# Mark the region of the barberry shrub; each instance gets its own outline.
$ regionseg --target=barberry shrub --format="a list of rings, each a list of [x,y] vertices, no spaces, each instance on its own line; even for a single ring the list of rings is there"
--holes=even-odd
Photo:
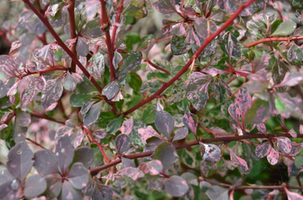
[[[0,37],[11,47],[7,55],[0,55],[1,78],[0,83],[0,138],[9,150],[6,165],[0,172],[0,200],[6,200],[39,198],[44,199],[209,199],[213,200],[242,199],[302,199],[303,137],[303,84],[303,1],[245,0],[132,0],[23,0],[5,3],[11,8],[1,18]],[[145,35],[130,31],[133,26],[144,26],[143,18],[151,18],[152,13],[163,16],[161,32]]]

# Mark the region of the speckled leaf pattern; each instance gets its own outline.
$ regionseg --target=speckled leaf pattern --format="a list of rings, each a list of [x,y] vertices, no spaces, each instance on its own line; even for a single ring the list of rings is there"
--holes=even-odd
[[[71,141],[68,135],[63,135],[65,136],[60,137],[56,146],[55,155],[57,156],[59,168],[60,172],[65,173],[68,168],[72,162],[73,160],[74,154],[74,150],[72,146]]]
[[[214,164],[215,163],[219,161],[220,161],[221,157],[221,151],[219,147],[217,145],[213,144],[205,144],[201,142],[200,141],[201,151],[201,155],[203,160],[208,161],[209,161]]]
[[[287,168],[288,174],[289,177],[293,176],[297,176],[301,168],[302,167],[297,167],[293,161],[290,161],[288,164]]]
[[[25,197],[30,198],[38,197],[40,195],[46,190],[47,186],[47,184],[44,178],[39,175],[35,174],[27,178],[27,179],[25,183],[24,192]]]
[[[289,200],[303,200],[303,196],[295,192],[290,192],[285,186],[284,189],[286,192],[288,199]]]
[[[81,190],[82,189],[87,186],[86,185],[88,180],[89,175],[89,171],[86,169],[84,167],[82,163],[75,163],[71,168],[68,174],[68,182],[70,182],[73,187],[73,188]]]
[[[258,131],[264,134],[266,134],[266,127],[264,123],[261,123],[257,124],[257,127]]]
[[[186,110],[184,115],[183,118],[183,123],[187,129],[188,128],[190,130],[196,135],[197,128],[197,124],[195,120],[189,110]]]
[[[9,91],[10,87],[10,82],[6,80],[0,80],[0,98],[2,98],[6,96],[7,96],[7,92]]]
[[[48,80],[44,89],[42,92],[42,106],[45,108],[47,108],[52,104],[58,101],[61,96],[63,91],[62,78],[59,77],[59,78]]]
[[[261,144],[256,147],[255,152],[256,156],[259,156],[257,157],[262,158],[266,156],[270,153],[271,147],[272,149],[270,142],[268,141],[266,142]]]
[[[209,19],[200,18],[196,18],[193,24],[194,24],[195,29],[197,33],[201,38],[205,39],[210,36],[217,31],[217,26],[214,21],[208,20]]]
[[[286,72],[285,76],[283,80],[280,84],[276,85],[275,87],[292,86],[294,86],[300,83],[303,79],[303,74],[296,72]]]
[[[175,148],[172,144],[165,142],[161,144],[160,144],[155,151],[154,155],[154,159],[159,160],[161,161],[163,166],[163,170],[165,170],[175,162],[177,158],[175,150]]]
[[[17,144],[9,151],[8,157],[7,168],[10,173],[16,178],[17,178],[21,181],[23,181],[32,168],[33,164],[32,157],[33,159],[33,153],[29,147],[25,142],[21,142]]]
[[[25,88],[21,94],[21,107],[27,106],[34,98],[37,93],[42,91],[45,85],[45,83],[42,78],[38,77],[34,77],[30,76],[30,80],[28,84],[28,87]]]
[[[297,138],[297,133],[292,129],[287,132],[291,135],[291,136],[295,138],[296,136]]]
[[[171,13],[176,12],[175,7],[175,0],[158,0],[157,2],[153,3],[153,6],[160,12],[164,14],[168,14]]]
[[[101,101],[97,103],[95,103],[95,104],[91,106],[90,110],[86,114],[84,117],[83,122],[85,126],[88,126],[94,123],[99,118],[101,111],[102,102]]]
[[[246,161],[238,156],[229,148],[228,149],[230,154],[230,158],[232,162],[233,161],[239,164],[242,170],[245,174],[247,174],[251,171],[249,169]]]
[[[123,118],[122,114],[121,116],[110,121],[107,125],[106,130],[108,133],[109,134],[114,134],[118,131],[121,126]]]
[[[186,138],[186,137],[188,134],[188,129],[186,127],[182,127],[184,128],[181,128],[177,130],[173,139],[173,141],[175,141],[182,140],[182,139]]]
[[[160,138],[160,135],[154,130],[152,126],[149,126],[145,128],[140,128],[139,127],[138,132],[141,136],[141,137],[143,144],[146,144],[146,140],[152,137],[156,137]]]
[[[268,162],[272,165],[273,165],[277,164],[279,159],[279,155],[278,151],[277,151],[273,148],[271,148],[269,155],[267,157]]]
[[[107,136],[107,132],[106,131],[102,129],[97,129],[99,130],[95,130],[93,133],[93,134],[97,140],[100,140],[106,137]]]
[[[279,150],[280,152],[281,150],[281,153],[285,154],[289,154],[291,152],[292,148],[291,140],[289,138],[283,137],[278,137],[277,140],[277,146]]]
[[[228,109],[228,111],[231,117],[238,123],[239,123],[241,115],[236,105],[237,104],[231,104]]]
[[[162,173],[163,167],[161,161],[157,160],[153,160],[142,164],[140,169],[144,172],[143,173],[147,174],[148,172],[151,175],[158,175],[161,171]]]
[[[131,140],[130,139],[127,135],[123,134],[121,134],[115,139],[115,143],[118,153],[121,153],[126,151],[130,148],[131,144]]]
[[[27,113],[20,113],[18,114],[17,115],[16,120],[16,124],[17,126],[26,127],[31,123],[31,116]]]
[[[80,147],[75,150],[75,154],[73,160],[74,164],[75,162],[79,162],[82,163],[85,168],[89,168],[93,161],[94,155],[94,153],[92,149],[88,147],[82,146],[84,147]]]
[[[127,120],[123,122],[123,123],[120,129],[122,134],[130,135],[129,134],[131,133],[134,121],[133,118],[131,118]]]
[[[165,185],[165,189],[168,193],[174,197],[181,197],[186,194],[189,188],[188,184],[187,183],[183,178],[179,176],[174,175],[169,178],[165,180],[164,185]]]
[[[120,91],[120,87],[118,81],[114,81],[110,83],[111,84],[106,85],[102,91],[102,94],[106,96],[109,100],[115,97],[118,92]]]
[[[46,175],[59,172],[57,157],[49,150],[39,150],[41,151],[37,151],[34,155],[34,166],[35,168],[40,174],[45,175]]]
[[[116,70],[119,66],[119,64],[123,59],[123,57],[119,52],[115,51],[114,53],[113,64]]]
[[[91,69],[92,67],[92,73],[98,74],[97,75],[100,79],[104,73],[105,69],[105,62],[104,55],[99,52],[97,52],[97,53],[93,55],[89,61],[90,62],[92,63]]]
[[[297,61],[302,61],[303,59],[303,48],[297,45],[293,42],[291,42],[291,45],[287,52],[287,57],[290,62]]]
[[[51,48],[51,44],[49,44],[42,47],[42,48],[37,50],[34,52],[34,56],[38,59],[47,64],[52,64],[54,63],[54,59],[53,50]]]
[[[240,88],[240,91],[239,91],[235,101],[235,103],[237,107],[237,108],[241,114],[243,114],[250,108],[252,103],[251,96],[249,94],[246,89],[242,88]]]
[[[158,112],[155,118],[155,125],[158,131],[163,134],[169,139],[172,131],[174,127],[174,121],[173,117],[167,112],[165,111],[161,111],[159,112]]]
[[[76,46],[76,50],[78,54],[82,56],[86,56],[88,54],[89,50],[89,48],[87,44],[85,39],[82,37],[78,37]]]
[[[232,13],[236,12],[239,8],[240,5],[246,3],[246,0],[219,0],[218,3],[219,8],[230,13]],[[264,1],[262,0],[258,0],[252,4],[245,9],[240,13],[240,16],[244,16],[243,17],[252,15],[253,14],[258,11],[263,9],[264,5]]]
[[[7,55],[0,55],[0,68],[4,73],[10,77],[14,77],[19,74],[19,72],[15,64],[15,63],[12,58]]]
[[[125,74],[132,70],[136,69],[141,63],[142,59],[142,53],[137,51],[135,52],[131,52],[127,54],[124,60],[123,66],[121,71],[120,74]]]
[[[127,176],[131,178],[132,180],[136,181],[139,177],[143,177],[144,174],[143,173],[139,168],[129,167],[127,167],[119,171],[119,174],[123,176]]]
[[[225,45],[225,47],[230,57],[232,56],[235,57],[241,57],[241,47],[237,40],[237,39],[233,34],[229,33],[228,36],[228,41]]]
[[[75,189],[69,181],[64,181],[62,185],[62,191],[58,199],[59,200],[81,200],[83,199],[81,190],[79,190]]]

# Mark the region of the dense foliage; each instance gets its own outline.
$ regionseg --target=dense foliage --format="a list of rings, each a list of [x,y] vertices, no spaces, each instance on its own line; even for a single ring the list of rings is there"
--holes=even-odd
[[[1,80],[0,85],[0,136],[9,150],[6,168],[0,172],[0,200],[9,200],[25,198],[68,199],[209,199],[214,200],[237,199],[302,199],[303,139],[303,68],[303,0],[286,1],[262,0],[156,0],[152,2],[148,0],[22,0],[8,3],[14,8],[0,19],[0,36],[11,46],[8,55],[0,55]],[[163,14],[161,34],[141,35],[128,30],[146,18],[151,17],[151,13]],[[164,48],[155,55],[161,43],[166,42]]]

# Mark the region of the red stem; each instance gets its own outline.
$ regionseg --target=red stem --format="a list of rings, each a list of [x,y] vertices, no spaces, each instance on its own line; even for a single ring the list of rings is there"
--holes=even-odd
[[[65,122],[63,121],[59,121],[51,117],[50,117],[43,113],[44,114],[36,113],[30,113],[31,117],[41,118],[49,120],[57,123],[64,124],[65,126]]]
[[[169,81],[165,84],[156,92],[151,96],[145,99],[144,99],[135,106],[123,113],[124,116],[129,114],[131,113],[142,106],[151,101],[157,97],[163,92],[172,84],[182,75],[185,73],[192,63],[195,58],[198,57],[201,52],[206,48],[209,43],[213,40],[232,23],[235,18],[247,7],[255,1],[256,0],[250,0],[243,5],[239,7],[239,9],[221,26],[214,34],[209,37],[205,39],[205,41],[193,56],[181,70]]]
[[[92,142],[96,144],[100,150],[104,158],[105,158],[105,162],[108,163],[109,163],[109,160],[103,148],[94,137],[89,129],[87,128],[83,125],[82,126],[82,127],[84,130],[89,136]]]
[[[75,4],[75,0],[71,0],[71,3],[69,8],[68,9],[69,17],[70,27],[70,31],[71,39],[73,39],[77,37],[76,32],[75,17],[74,12]],[[76,59],[77,57],[76,47],[77,41],[72,45],[71,49],[72,53],[75,55]],[[71,68],[71,72],[76,72],[76,64],[72,59]]]
[[[114,27],[113,26],[112,38],[111,42],[113,46],[115,43],[116,33],[118,25],[117,27],[117,25],[119,22],[123,7],[123,1],[125,0],[120,0],[118,10],[118,12],[116,16]]]
[[[45,19],[44,17],[35,7],[29,0],[24,0],[24,3],[29,6],[29,7],[38,17],[44,24],[56,40],[57,42],[63,49],[72,59],[76,64],[89,79],[92,83],[98,90],[101,94],[102,93],[102,89],[95,80],[89,73],[76,57],[65,44],[49,23],[46,17]]]
[[[172,74],[167,70],[159,66],[152,62],[148,59],[144,59],[145,63],[146,62],[153,67],[166,73],[170,75]]]
[[[248,48],[252,47],[253,46],[257,45],[261,43],[276,41],[288,41],[299,40],[303,39],[303,36],[295,36],[297,37],[293,37],[289,38],[287,37],[283,37],[277,38],[279,37],[271,38],[264,38],[257,41],[249,44],[245,46]]]

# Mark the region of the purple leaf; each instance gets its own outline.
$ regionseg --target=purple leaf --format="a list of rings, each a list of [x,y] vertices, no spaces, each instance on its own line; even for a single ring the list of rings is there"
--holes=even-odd
[[[44,178],[39,175],[35,174],[26,179],[26,183],[25,181],[24,192],[25,197],[30,198],[38,197],[40,195],[46,190],[47,186],[47,184]]]
[[[10,81],[6,80],[0,80],[0,98],[2,98],[6,96],[7,96],[7,94],[10,88]]]
[[[7,200],[12,200],[10,199],[16,200],[20,198],[17,198],[17,190],[13,190],[12,185],[14,180],[17,180],[7,171],[9,170],[0,170],[0,199]]]
[[[266,142],[261,144],[256,147],[255,152],[256,156],[260,158],[262,158],[266,156],[270,153],[271,147],[272,149],[270,142],[268,141]]]
[[[131,144],[131,140],[130,139],[127,135],[123,134],[120,134],[120,136],[119,134],[115,140],[115,143],[118,153],[121,153],[126,151],[130,148]]]
[[[212,200],[218,200],[229,199],[228,196],[228,191],[230,190],[214,185],[216,186],[211,186],[206,192],[207,196]]]
[[[31,116],[27,113],[19,113],[21,114],[17,114],[16,119],[16,124],[17,126],[26,127],[31,123]]]
[[[291,140],[288,138],[284,137],[275,138],[277,139],[277,146],[279,150],[280,152],[281,150],[281,153],[285,154],[289,154],[291,152],[292,148]]]
[[[12,96],[16,94],[17,92],[18,86],[20,82],[20,80],[17,80],[9,90],[8,89],[7,95]]]
[[[141,63],[142,59],[142,53],[137,51],[135,52],[131,52],[127,54],[124,60],[123,66],[121,70],[120,75],[123,74],[125,74],[132,70],[136,69]]]
[[[163,167],[161,161],[157,160],[153,160],[145,163],[142,163],[140,168],[143,172],[143,173],[147,174],[148,173],[151,175],[158,175],[161,171],[162,173]]]
[[[290,192],[285,186],[284,189],[286,192],[288,199],[289,200],[303,200],[303,196],[295,192]]]
[[[46,178],[47,186],[47,193],[49,198],[52,199],[58,197],[59,193],[60,194],[62,186],[62,179],[60,175],[56,173],[57,174],[53,174]]]
[[[0,55],[0,68],[4,73],[10,77],[15,77],[20,74],[20,73],[17,68],[15,63],[12,59],[12,58],[7,55]]]
[[[155,125],[158,131],[163,134],[169,139],[172,131],[174,127],[174,121],[173,117],[167,112],[165,111],[161,111],[159,112],[158,112],[155,118]]]
[[[245,174],[248,174],[250,170],[249,169],[246,161],[243,159],[239,157],[235,154],[234,153],[229,147],[228,149],[230,153],[230,157],[231,161],[233,161],[239,164],[240,164],[241,168]]]
[[[62,184],[62,191],[58,199],[59,200],[82,200],[83,198],[83,196],[81,190],[76,190],[78,189],[73,188],[72,184],[68,181],[64,181]]]
[[[278,151],[277,151],[273,148],[271,148],[269,155],[267,157],[268,162],[272,165],[273,165],[277,164],[279,159],[279,155]]]
[[[303,75],[301,73],[295,72],[286,72],[285,76],[282,82],[275,86],[276,87],[293,86],[298,85],[303,79]]]
[[[216,145],[212,144],[205,144],[201,142],[200,141],[201,151],[201,155],[203,160],[208,161],[209,161],[214,164],[215,163],[219,161],[220,161],[221,157],[221,152],[220,148]]]
[[[251,107],[252,102],[251,97],[247,91],[246,89],[242,88],[240,88],[240,90],[236,98],[235,103],[237,107],[238,108],[240,113],[243,114]]]
[[[107,186],[97,182],[94,190],[92,195],[92,199],[97,199],[110,200],[113,194],[112,190]]]
[[[196,18],[193,24],[197,33],[201,38],[205,39],[210,36],[217,31],[217,26],[214,21],[205,19],[206,18]]]
[[[188,128],[190,130],[196,135],[197,128],[197,124],[195,120],[191,114],[189,110],[186,110],[184,115],[183,118],[183,123],[187,129]]]
[[[89,175],[89,171],[86,169],[84,167],[82,163],[75,163],[71,168],[68,175],[68,180],[75,189],[79,189],[80,190],[87,186],[86,185],[88,180]]]
[[[266,127],[264,123],[261,123],[257,124],[257,127],[258,131],[264,134],[266,134]]]
[[[93,133],[93,134],[96,138],[98,141],[99,139],[99,141],[107,136],[107,132],[106,131],[102,129],[97,129],[99,130],[95,130]]]
[[[34,166],[35,168],[40,174],[45,175],[51,174],[54,173],[58,173],[59,171],[58,165],[57,158],[51,151],[47,150],[39,150],[41,151],[37,151],[34,155]]]
[[[76,50],[78,54],[82,56],[86,56],[88,54],[89,50],[89,48],[87,44],[85,39],[82,37],[78,37],[76,46]]]
[[[83,122],[85,126],[88,126],[94,123],[99,117],[101,112],[102,102],[101,100],[100,102],[96,103],[93,105],[91,107],[89,111],[84,117]]]
[[[121,157],[121,163],[122,169],[129,167],[131,167],[136,168],[136,164],[130,159],[123,157]]]
[[[153,5],[155,8],[155,9],[164,14],[167,14],[176,12],[175,7],[176,3],[175,5],[175,0],[158,0],[157,2],[153,3]]]
[[[44,89],[42,92],[42,98],[41,96],[42,105],[45,109],[49,107],[51,105],[59,100],[62,94],[63,90],[62,82],[62,78],[59,77],[59,78],[48,80]]]
[[[122,127],[120,129],[121,133],[124,134],[129,135],[131,133],[133,126],[134,121],[133,118],[131,118],[123,122]]]
[[[228,111],[232,118],[239,124],[240,124],[240,117],[241,115],[235,103],[234,104],[230,104],[229,109],[228,107]]]
[[[173,139],[173,141],[181,140],[185,138],[186,138],[186,137],[188,134],[188,129],[186,127],[182,127],[184,128],[181,128],[177,130]]]
[[[60,137],[57,143],[56,147],[55,154],[57,157],[60,173],[66,173],[67,170],[71,163],[72,163],[74,155],[74,150],[72,146],[71,141],[68,135],[67,135]]]
[[[199,184],[197,180],[197,179],[196,175],[195,175],[190,172],[186,172],[184,173],[183,173],[181,177],[185,179],[188,184],[194,185],[198,186]]]
[[[77,84],[77,80],[75,76],[73,76],[75,75],[69,72],[67,72],[65,77],[63,85],[66,90],[71,91],[75,90]]]
[[[51,48],[51,44],[43,46],[41,49],[39,49],[34,51],[34,57],[46,64],[52,64],[54,63],[54,59],[53,50]]]
[[[93,150],[88,147],[82,146],[84,147],[80,147],[75,150],[75,154],[73,160],[74,163],[78,162],[82,163],[85,168],[89,168],[93,161],[94,155],[94,154]]]
[[[138,129],[138,133],[142,136],[141,137],[143,144],[146,144],[146,140],[149,138],[153,137],[157,137],[160,138],[161,136],[154,130],[152,126],[147,126],[149,127],[143,128]]]
[[[25,142],[20,142],[9,151],[8,157],[7,168],[10,173],[16,178],[17,178],[22,182],[30,171],[33,165],[33,160],[32,162],[33,154],[33,153],[29,147]]]
[[[96,101],[89,101],[85,103],[84,103],[82,107],[81,108],[80,113],[83,115],[87,113],[91,107],[95,102]]]
[[[174,197],[181,197],[186,194],[189,188],[188,184],[187,183],[183,178],[179,176],[174,175],[169,178],[165,180],[164,185],[165,185],[165,189],[168,193]]]
[[[298,168],[293,161],[290,161],[288,164],[288,168],[287,172],[288,170],[288,175],[289,177],[293,176],[297,176],[301,168]]]
[[[154,159],[159,160],[162,162],[163,167],[163,171],[164,171],[176,161],[177,159],[175,148],[172,144],[165,142],[161,144],[160,144],[155,151],[154,155]]]
[[[108,99],[110,100],[115,97],[118,92],[120,91],[120,87],[118,82],[116,81],[111,82],[110,84],[106,85],[102,91],[102,95],[105,95],[107,98]]]

